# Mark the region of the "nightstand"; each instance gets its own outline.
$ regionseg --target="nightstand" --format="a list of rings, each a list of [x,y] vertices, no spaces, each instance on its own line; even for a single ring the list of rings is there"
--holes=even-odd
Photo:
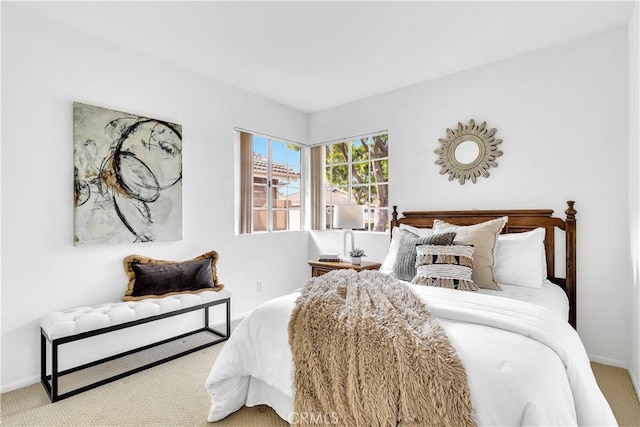
[[[368,270],[377,270],[381,267],[380,263],[362,261],[361,265],[356,265],[346,262],[335,262],[313,261],[308,261],[308,263],[311,267],[311,276],[314,277],[320,276],[329,272],[333,270],[342,269],[353,269],[357,271]]]

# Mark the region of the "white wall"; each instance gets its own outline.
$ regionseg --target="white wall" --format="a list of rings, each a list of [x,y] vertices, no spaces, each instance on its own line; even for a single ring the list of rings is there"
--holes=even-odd
[[[630,354],[629,371],[637,393],[640,395],[640,264],[640,104],[640,53],[639,4],[636,2],[629,24],[628,32],[629,46],[629,201],[631,248],[631,261],[633,268],[632,296],[630,300],[630,324],[631,332],[629,341],[630,345]]]
[[[567,200],[575,200],[578,213],[578,330],[592,359],[625,367],[629,356],[629,307],[631,268],[626,252],[629,244],[628,172],[627,29],[615,30],[491,64],[313,114],[310,118],[310,144],[385,129],[389,130],[390,150],[390,205],[398,204],[400,210],[423,210],[485,208],[551,208],[563,217]],[[497,128],[504,155],[498,159],[499,167],[490,169],[491,177],[461,186],[440,175],[434,152],[446,129],[471,118]],[[375,256],[369,258],[382,261],[388,243],[388,235],[369,236],[369,240],[361,245]],[[315,232],[310,242],[310,255],[324,246],[336,247],[336,232]]]
[[[308,232],[245,236],[234,236],[234,126],[302,142],[307,139],[307,115],[258,96],[206,79],[165,62],[142,56],[126,49],[73,31],[22,9],[19,5],[2,3],[2,226],[2,392],[37,381],[39,373],[39,339],[38,318],[45,313],[80,305],[119,300],[125,291],[127,282],[122,265],[122,257],[134,253],[165,259],[187,259],[212,249],[220,252],[219,277],[233,293],[232,312],[234,316],[247,312],[261,302],[299,287],[309,273],[307,262]],[[73,167],[72,104],[78,101],[183,124],[183,240],[176,242],[73,247]],[[263,281],[264,292],[256,293],[256,280]],[[173,56],[181,52],[166,52]]]

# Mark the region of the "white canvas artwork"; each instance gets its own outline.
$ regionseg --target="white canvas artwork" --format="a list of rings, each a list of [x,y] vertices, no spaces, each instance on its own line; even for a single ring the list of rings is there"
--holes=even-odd
[[[75,102],[74,110],[74,244],[104,244],[182,240],[182,125]]]

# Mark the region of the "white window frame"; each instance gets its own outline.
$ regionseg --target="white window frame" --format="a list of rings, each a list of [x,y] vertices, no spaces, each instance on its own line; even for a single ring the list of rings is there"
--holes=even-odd
[[[242,132],[250,134],[254,137],[259,137],[267,140],[267,164],[266,193],[267,205],[266,209],[267,215],[267,223],[266,230],[255,230],[255,224],[253,220],[254,206],[253,204],[255,183],[252,178],[251,191],[251,231],[243,234],[255,234],[305,231],[305,202],[304,198],[305,192],[305,181],[306,181],[304,157],[307,146],[298,142],[249,130],[239,128],[235,128],[235,132]],[[299,148],[300,152],[300,161],[299,165],[300,171],[300,206],[299,210],[300,220],[300,229],[273,230],[273,220],[274,210],[288,212],[294,210],[289,208],[274,208],[271,193],[273,177],[272,168],[273,161],[272,154],[272,141],[293,145]],[[239,186],[239,192],[244,191]],[[253,167],[252,169],[252,176],[253,178]]]
[[[353,194],[353,178],[352,167],[353,163],[352,152],[352,142],[359,139],[375,137],[381,135],[387,135],[387,139],[390,133],[386,130],[381,131],[354,136],[317,144],[324,147],[347,142],[349,148],[348,153],[348,158],[346,163],[328,164],[325,156],[323,171],[322,170],[323,191],[329,190],[328,182],[326,178],[326,168],[330,166],[341,165],[346,165],[348,170],[347,185],[347,190],[350,202],[353,202],[352,198]],[[387,197],[387,208],[381,208],[387,210],[388,223],[389,222],[391,214],[389,203],[389,197]],[[389,161],[389,152],[387,156],[374,160],[385,160]],[[377,232],[368,228],[366,228],[360,231],[373,232]],[[387,184],[387,193],[389,190],[389,178],[387,177],[386,186]],[[328,229],[333,229],[333,226],[330,222]],[[380,233],[387,233],[389,230],[386,230]],[[330,200],[325,200],[325,206],[329,201]],[[369,163],[373,162],[369,156]],[[371,183],[368,184],[370,187]]]

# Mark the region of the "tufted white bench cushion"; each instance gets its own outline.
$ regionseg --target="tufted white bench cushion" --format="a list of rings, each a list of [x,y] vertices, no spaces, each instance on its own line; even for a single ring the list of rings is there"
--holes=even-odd
[[[168,296],[163,298],[150,298],[137,301],[106,303],[93,306],[83,306],[47,314],[40,318],[39,325],[49,340],[57,339],[107,327],[129,322],[194,306],[213,301],[231,297],[231,292],[226,289],[218,291],[207,291],[191,294],[186,293]]]

